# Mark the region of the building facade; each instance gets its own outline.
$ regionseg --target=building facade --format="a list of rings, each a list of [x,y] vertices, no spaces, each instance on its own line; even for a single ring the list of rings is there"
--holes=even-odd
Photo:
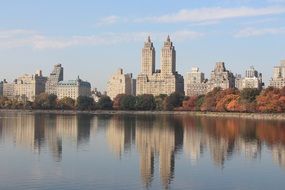
[[[205,78],[205,77],[204,73],[201,72],[198,67],[193,67],[191,71],[186,73],[185,85],[184,89],[186,97],[187,96],[197,96],[205,94],[207,91],[207,81]]]
[[[211,73],[211,76],[209,82],[208,80],[208,84],[207,91],[209,92],[218,87],[223,89],[234,88],[235,86],[235,77],[231,71],[226,70],[224,62],[217,62],[215,68]]]
[[[142,49],[141,66],[141,71],[138,76],[136,83],[137,95],[146,94],[150,94],[157,95],[164,94],[168,95],[174,92],[176,92],[184,94],[184,81],[183,76],[177,73],[176,68],[176,53],[175,48],[172,43],[169,36],[168,36],[161,51],[161,69],[155,71],[155,49],[151,41],[149,36]]]
[[[3,95],[3,83],[5,82],[1,81],[0,82],[0,97],[4,96]]]
[[[118,94],[135,95],[136,95],[135,91],[135,87],[134,82],[132,78],[132,74],[131,73],[125,74],[123,73],[123,69],[119,68],[115,74],[113,74],[107,83],[107,95],[113,100]]]
[[[51,94],[55,94],[57,93],[56,90],[58,82],[63,81],[63,70],[64,72],[62,65],[60,64],[56,64],[58,65],[55,65],[53,70],[48,79],[46,83],[45,90],[46,93]]]
[[[3,91],[2,93],[3,97],[8,97],[6,98],[13,99],[15,97],[14,92],[15,85],[15,81],[11,83],[8,83],[5,78],[2,85],[3,85]]]
[[[273,70],[273,77],[271,78],[269,86],[271,86],[277,88],[281,88],[285,87],[285,60],[282,60],[279,66],[275,66]]]
[[[83,81],[78,77],[76,80],[62,81],[58,82],[58,84],[56,90],[56,94],[59,100],[65,97],[69,97],[75,100],[80,96],[91,96],[91,85],[89,82]]]
[[[262,74],[257,71],[252,65],[250,68],[246,70],[245,75],[246,76],[242,78],[241,75],[236,76],[235,79],[235,87],[239,89],[240,90],[242,90],[246,88],[256,88],[261,90],[263,86],[262,75]]]
[[[45,84],[47,80],[47,78],[42,76],[42,71],[40,70],[33,75],[24,74],[24,75],[17,78],[14,85],[14,97],[22,101],[34,101],[35,97],[41,93],[45,92]]]

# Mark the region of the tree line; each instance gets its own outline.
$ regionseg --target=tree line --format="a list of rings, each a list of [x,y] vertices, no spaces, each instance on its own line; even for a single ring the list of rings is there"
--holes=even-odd
[[[273,112],[278,113],[285,112],[285,87],[281,89],[270,87],[262,90],[247,88],[240,91],[236,89],[229,89],[223,90],[220,88],[216,88],[204,95],[188,97],[178,93],[173,93],[168,96],[162,94],[158,96],[147,94],[135,96],[123,94],[120,94],[115,97],[113,101],[107,96],[102,96],[98,102],[94,102],[93,98],[90,97],[80,96],[75,100],[71,98],[67,97],[60,99],[58,99],[56,95],[43,93],[35,97],[35,101],[20,101],[16,99],[9,99],[5,97],[0,97],[0,109],[32,109],[55,110],[128,110],[133,111],[137,110],[146,111],[198,111],[207,112],[205,111],[217,112],[252,112],[269,113]]]

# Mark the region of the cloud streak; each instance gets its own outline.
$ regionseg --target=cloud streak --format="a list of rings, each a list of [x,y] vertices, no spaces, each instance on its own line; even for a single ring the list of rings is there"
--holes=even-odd
[[[203,36],[205,34],[189,30],[181,30],[169,33],[166,32],[143,32],[121,33],[107,33],[99,35],[80,36],[60,37],[54,37],[46,36],[37,32],[26,30],[18,29],[16,30],[0,30],[0,48],[10,49],[13,48],[28,47],[39,50],[50,49],[61,49],[82,46],[112,45],[117,44],[126,43],[143,42],[149,34],[153,39],[161,41],[165,39],[168,34],[170,34],[175,41],[186,41],[195,39]]]
[[[250,8],[249,7],[229,8],[224,8],[218,7],[208,8],[204,8],[188,10],[181,10],[175,13],[158,16],[141,18],[135,19],[135,22],[141,23],[145,22],[154,23],[168,23],[191,22],[202,22],[215,21],[219,21],[227,19],[240,18],[249,17],[253,17],[269,15],[275,15],[285,13],[285,7],[275,6],[277,7]]]
[[[112,25],[116,23],[120,20],[120,17],[113,15],[106,17],[100,19],[96,24],[96,26],[105,26]]]
[[[237,32],[237,33],[233,36],[237,38],[250,37],[255,37],[267,35],[276,35],[285,34],[285,28],[254,28],[248,27],[250,28],[245,28]]]

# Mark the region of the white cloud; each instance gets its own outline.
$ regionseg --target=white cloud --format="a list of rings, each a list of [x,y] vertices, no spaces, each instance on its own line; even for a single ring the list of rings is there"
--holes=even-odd
[[[60,37],[54,37],[46,36],[34,31],[24,30],[0,30],[0,48],[6,48],[29,47],[35,49],[59,49],[80,46],[110,45],[124,43],[143,42],[149,34],[155,40],[164,40],[168,34],[170,34],[175,41],[182,41],[195,39],[203,36],[203,34],[198,32],[188,30],[184,30],[168,33],[164,32],[142,32],[120,33],[107,33],[99,35],[82,36]]]
[[[246,17],[252,17],[268,15],[273,15],[285,13],[285,7],[279,7],[275,7],[253,8],[246,7],[232,8],[225,8],[217,7],[209,8],[205,8],[189,10],[180,10],[179,12],[171,14],[161,15],[163,16],[147,17],[143,18],[135,19],[135,22],[145,22],[162,23],[166,23],[189,22],[201,22],[214,21],[218,21],[226,19]]]
[[[96,26],[105,26],[114,24],[118,22],[120,18],[120,17],[113,15],[106,17],[100,19],[96,24]]]
[[[260,29],[256,28],[247,28],[243,29],[237,32],[234,36],[238,38],[245,37],[253,37],[267,35],[268,35],[285,34],[285,28],[264,28]]]

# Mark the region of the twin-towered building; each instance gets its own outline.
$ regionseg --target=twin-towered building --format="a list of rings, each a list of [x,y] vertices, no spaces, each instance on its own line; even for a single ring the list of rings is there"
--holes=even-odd
[[[230,71],[226,69],[224,62],[217,62],[215,67],[211,74],[209,79],[206,79],[204,73],[200,71],[198,67],[193,67],[191,71],[186,73],[185,82],[183,76],[176,71],[176,51],[173,43],[168,36],[161,50],[160,57],[161,64],[161,69],[156,69],[156,50],[149,36],[147,39],[141,52],[141,70],[138,75],[137,79],[133,79],[132,73],[124,74],[123,69],[119,69],[116,73],[111,76],[107,84],[107,95],[113,99],[119,94],[138,95],[147,94],[151,94],[155,96],[162,94],[169,95],[175,92],[183,94],[187,96],[196,96],[205,94],[218,87],[223,89],[236,88],[241,90],[245,88],[254,88],[261,89],[264,85],[262,78],[262,74],[257,71],[252,67],[246,70],[244,78],[240,75],[235,75]],[[4,96],[13,99],[33,101],[37,95],[44,92],[57,95],[59,99],[66,97],[75,99],[79,96],[92,96],[90,83],[82,80],[79,77],[75,80],[63,81],[63,68],[60,64],[56,64],[49,77],[44,77],[41,71],[37,71],[34,75],[24,75],[9,83],[5,80],[0,83],[0,96]],[[273,73],[273,77],[270,81],[269,85],[278,88],[283,88],[285,85],[285,60],[278,66],[274,67]]]
[[[137,78],[137,90],[136,95],[146,94],[150,94],[157,95],[164,94],[168,95],[174,92],[184,93],[184,81],[183,76],[179,74],[176,70],[176,53],[175,48],[172,43],[169,36],[168,36],[161,51],[161,69],[155,70],[156,63],[155,65],[156,58],[155,53],[155,49],[151,40],[149,36],[142,49],[141,64],[141,71]]]
[[[117,95],[122,93],[132,95],[151,94],[155,96],[162,94],[168,95],[174,92],[176,92],[190,96],[196,96],[205,94],[211,91],[215,88],[227,89],[230,88],[236,88],[240,90],[247,88],[253,88],[262,89],[264,85],[262,78],[262,74],[257,71],[253,66],[246,70],[245,76],[238,75],[234,75],[231,71],[227,70],[224,62],[217,62],[214,69],[211,73],[209,79],[206,79],[204,73],[200,71],[198,67],[193,67],[191,71],[186,73],[185,82],[183,77],[176,70],[176,53],[175,48],[172,43],[169,36],[168,36],[161,50],[161,54],[160,58],[161,64],[161,68],[156,70],[156,50],[149,36],[145,42],[141,54],[141,70],[137,77],[136,84],[127,81],[135,80],[128,75],[123,74],[122,70],[113,75],[108,82],[107,93],[113,100]],[[280,66],[274,67],[274,77],[270,82],[270,86],[281,88],[285,86],[285,61],[283,61]],[[127,89],[136,89],[136,92]]]

